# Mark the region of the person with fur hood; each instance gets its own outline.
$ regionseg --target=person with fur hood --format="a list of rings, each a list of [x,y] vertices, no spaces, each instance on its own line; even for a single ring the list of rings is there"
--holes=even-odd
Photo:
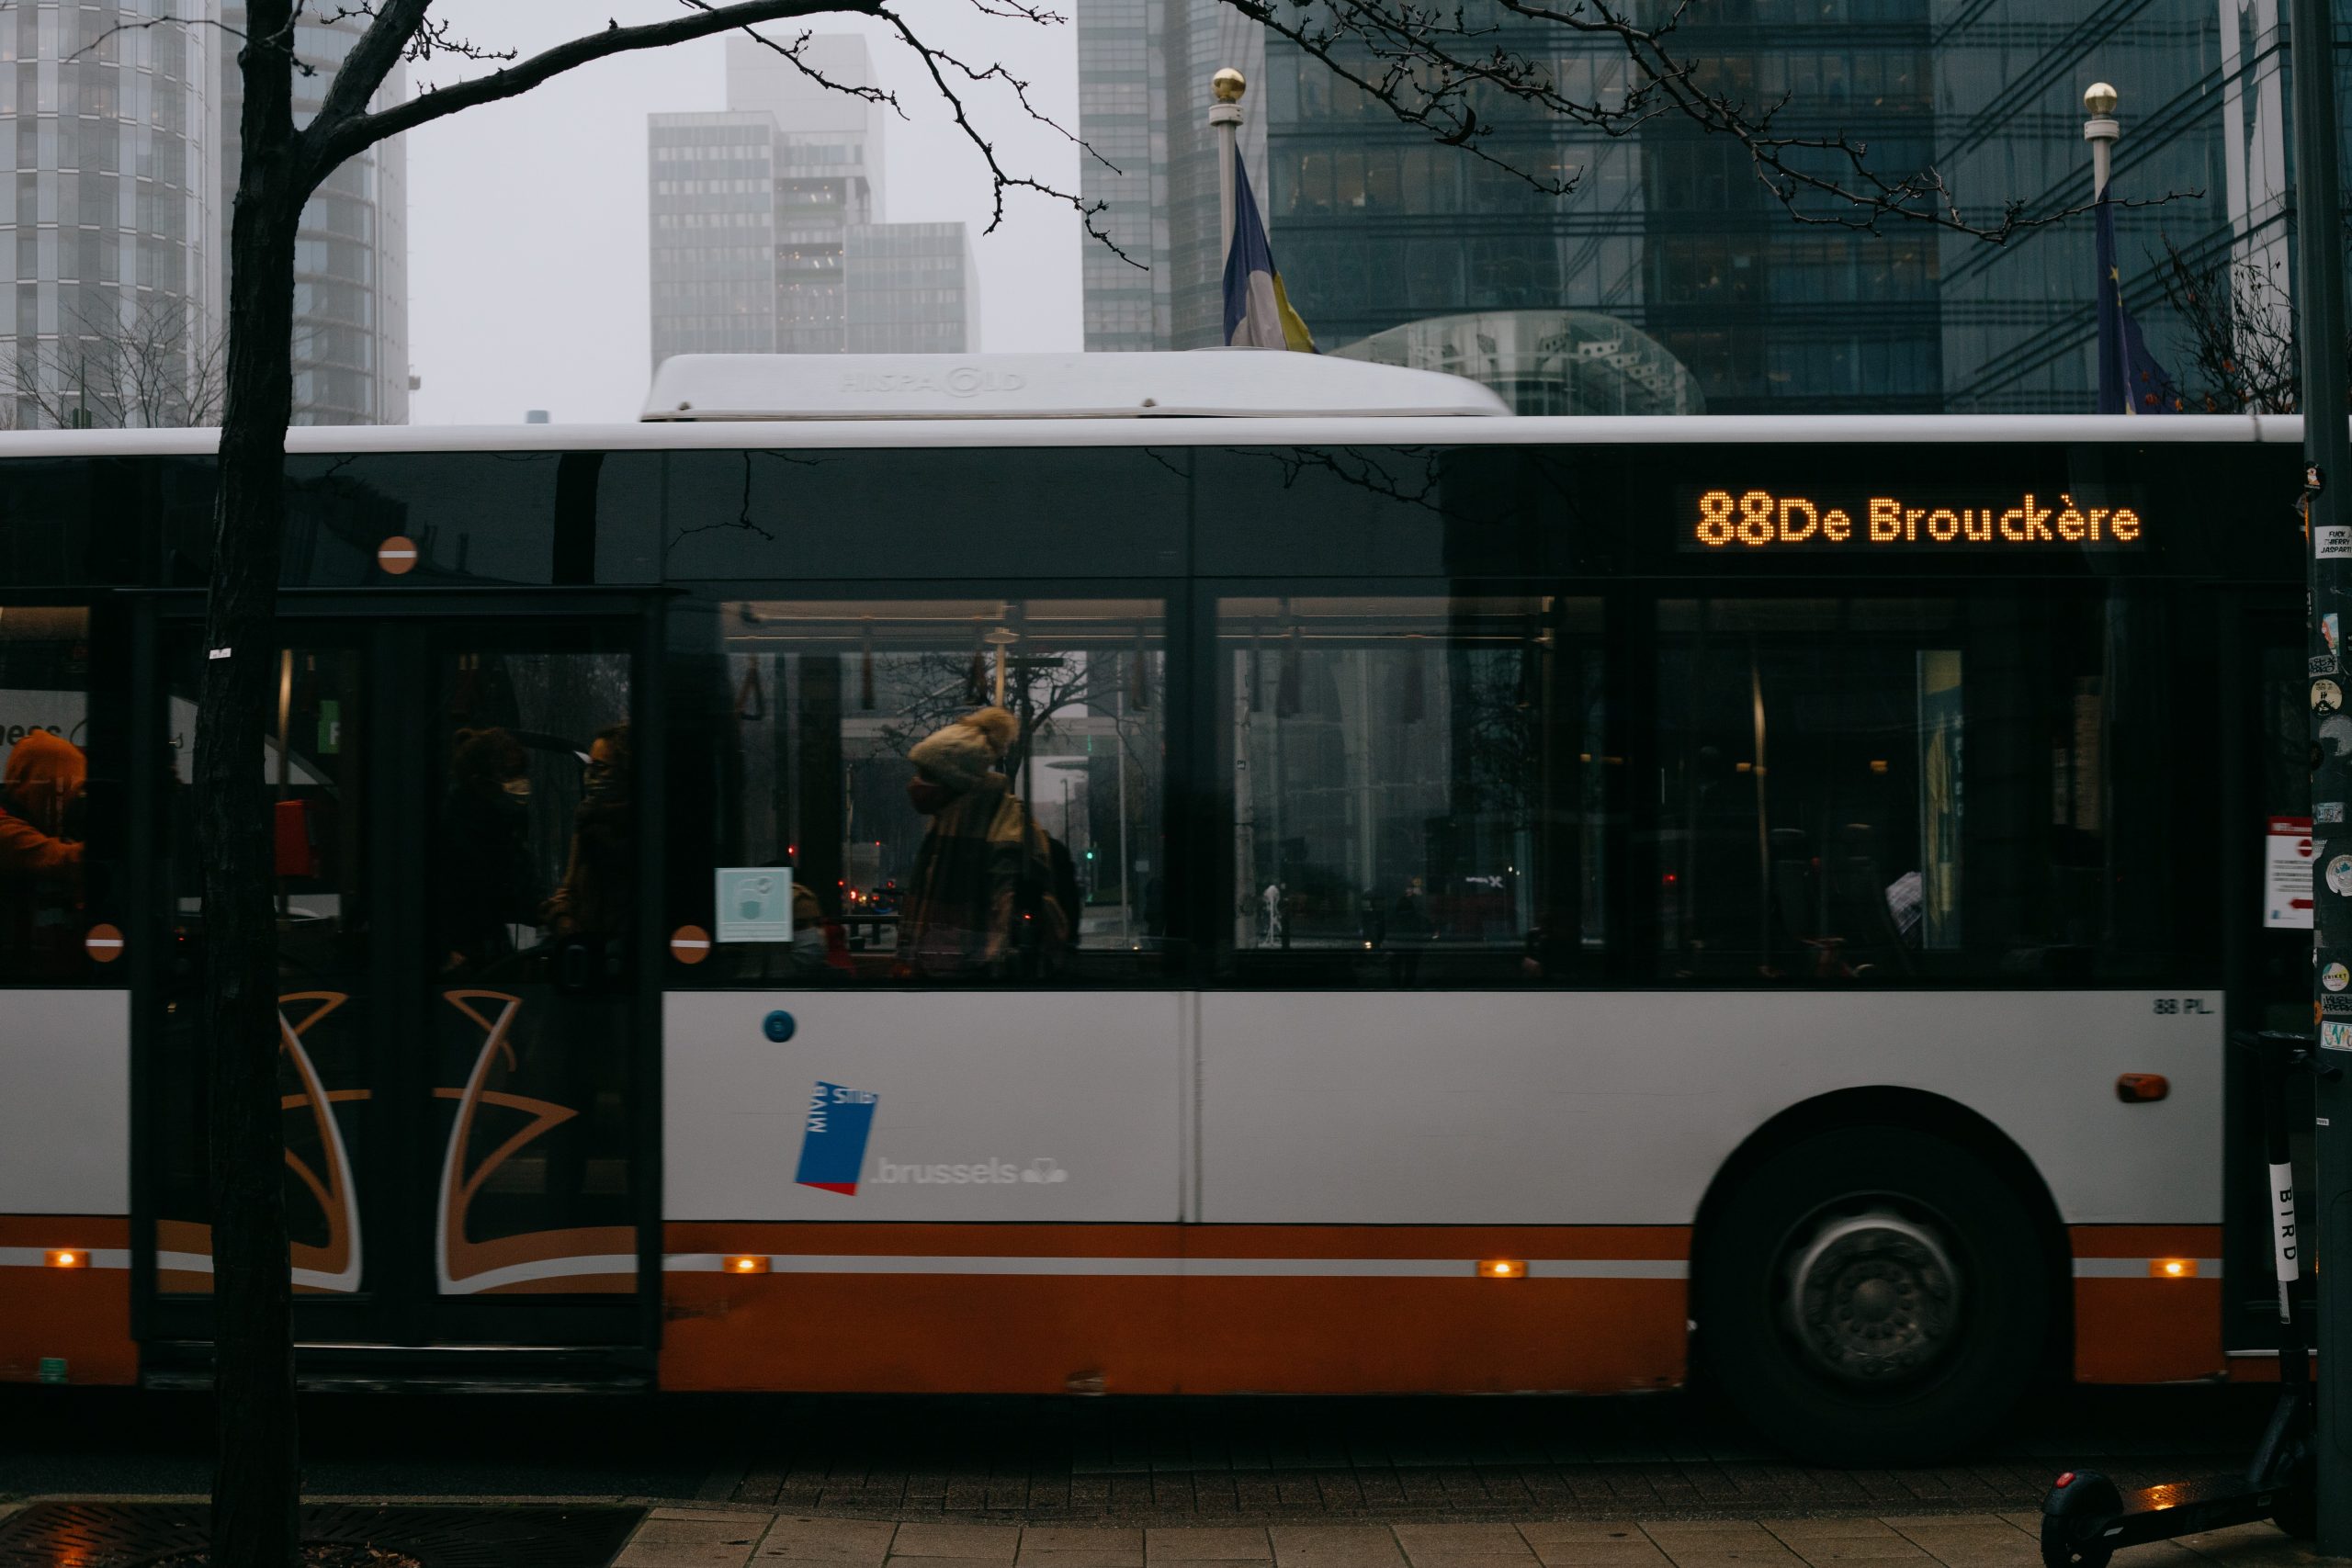
[[[899,965],[910,976],[932,979],[967,979],[1011,974],[1019,961],[1063,949],[1069,941],[1069,917],[1054,897],[1050,845],[999,768],[1019,731],[1019,720],[1003,707],[989,706],[950,723],[916,744],[908,754],[916,770],[908,785],[910,802],[930,820],[900,910]]]

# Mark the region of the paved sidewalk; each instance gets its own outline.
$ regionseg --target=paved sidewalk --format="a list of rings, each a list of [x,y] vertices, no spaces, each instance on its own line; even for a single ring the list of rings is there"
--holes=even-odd
[[[1956,1514],[1787,1520],[1597,1521],[1240,1526],[1120,1527],[886,1521],[725,1508],[665,1507],[651,1511],[614,1563],[614,1568],[783,1568],[795,1563],[836,1568],[2039,1568],[2035,1515]],[[2265,1523],[2130,1550],[2116,1558],[2117,1568],[2286,1568],[2323,1561]]]

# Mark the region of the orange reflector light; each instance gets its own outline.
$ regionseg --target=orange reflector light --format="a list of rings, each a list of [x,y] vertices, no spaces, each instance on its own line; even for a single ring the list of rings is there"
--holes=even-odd
[[[1489,1279],[1518,1279],[1527,1276],[1528,1265],[1524,1260],[1510,1259],[1481,1260],[1476,1267],[1478,1277]]]
[[[2152,1277],[2170,1279],[2188,1279],[2197,1277],[2198,1271],[2197,1260],[2193,1258],[2152,1258],[2149,1264],[2149,1272]]]
[[[2168,1079],[2161,1074],[2129,1073],[2119,1076],[2116,1084],[2117,1099],[2125,1103],[2144,1103],[2163,1100],[2168,1097],[2169,1088]]]
[[[742,1275],[765,1274],[770,1271],[770,1258],[766,1255],[731,1255],[725,1258],[723,1265],[725,1273]]]
[[[66,1269],[80,1269],[88,1267],[89,1259],[86,1249],[72,1248],[51,1249],[45,1255],[45,1262],[50,1267]]]

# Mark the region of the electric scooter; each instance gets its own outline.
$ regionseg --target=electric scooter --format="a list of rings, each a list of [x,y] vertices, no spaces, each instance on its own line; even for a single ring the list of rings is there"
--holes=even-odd
[[[2233,1042],[2257,1058],[2265,1151],[2274,1221],[2274,1255],[2279,1320],[2279,1397],[2250,1463],[2243,1474],[2222,1474],[2122,1493],[2108,1476],[2086,1469],[2059,1474],[2043,1501],[2040,1554],[2046,1568],[2105,1568],[2115,1549],[2269,1518],[2292,1535],[2311,1535],[2314,1519],[2314,1404],[2308,1348],[2294,1310],[2293,1288],[2300,1275],[2301,1241],[2295,1214],[2284,1095],[2286,1073],[2314,1059],[2310,1039],[2298,1034],[2241,1032]]]

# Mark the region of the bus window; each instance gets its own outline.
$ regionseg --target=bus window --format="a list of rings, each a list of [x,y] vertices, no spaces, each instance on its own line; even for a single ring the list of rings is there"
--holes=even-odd
[[[686,920],[709,931],[711,957],[680,978],[793,984],[1103,984],[1159,974],[1165,940],[1161,823],[1164,607],[1158,599],[742,601],[719,607],[718,649],[700,687],[709,702],[717,814],[695,813],[705,849],[673,848],[673,862],[702,866]]]
[[[0,606],[0,982],[28,982],[84,976],[85,834],[89,658],[87,609],[74,607]]]
[[[1604,753],[1599,601],[1508,596],[1231,597],[1218,604],[1220,768],[1233,782],[1230,973],[1264,983],[1388,986],[1560,983],[1596,969],[1604,946],[1602,793],[1613,758]]]
[[[2161,735],[2167,661],[2156,634],[2164,605],[1989,594],[1974,598],[1772,598],[1661,601],[1657,607],[1656,950],[1662,977],[1688,980],[1929,984],[1957,978],[2059,982],[2153,976],[2182,944],[2173,916],[2193,857],[2130,853],[2201,776],[2194,758],[2131,759],[2133,735]]]

